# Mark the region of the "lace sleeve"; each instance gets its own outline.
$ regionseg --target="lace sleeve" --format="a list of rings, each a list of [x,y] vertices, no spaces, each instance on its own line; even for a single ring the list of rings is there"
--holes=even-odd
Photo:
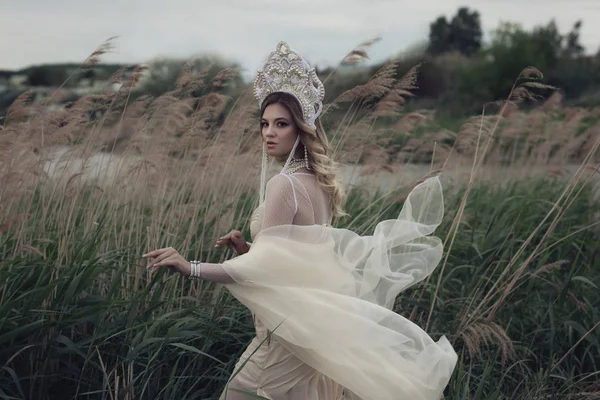
[[[287,175],[279,174],[268,181],[266,188],[266,194],[264,216],[262,229],[266,229],[275,226],[292,224],[298,209],[298,203],[294,186],[292,181]]]

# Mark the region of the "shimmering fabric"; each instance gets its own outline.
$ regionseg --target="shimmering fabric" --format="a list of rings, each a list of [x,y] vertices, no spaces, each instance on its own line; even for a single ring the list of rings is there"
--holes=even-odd
[[[360,236],[349,230],[333,228],[317,221],[327,218],[314,218],[321,191],[317,183],[307,178],[278,176],[269,182],[263,215],[254,219],[254,231],[259,221],[275,221],[260,228],[248,253],[224,263],[223,267],[236,283],[227,286],[233,295],[251,310],[256,319],[257,336],[241,360],[246,359],[267,334],[267,330],[273,333],[233,380],[229,387],[241,387],[270,399],[333,399],[341,393],[337,384],[361,399],[384,400],[388,399],[437,400],[448,382],[458,357],[445,337],[435,342],[417,325],[390,310],[398,293],[428,276],[438,264],[442,256],[442,242],[431,235],[440,223],[443,215],[442,186],[437,178],[429,179],[415,188],[408,197],[398,219],[379,222],[372,235]],[[306,206],[298,194],[300,185],[305,192],[313,214],[313,219],[302,225],[298,223],[301,214],[306,218]],[[286,217],[269,214],[282,212]],[[245,398],[227,396],[232,400]]]

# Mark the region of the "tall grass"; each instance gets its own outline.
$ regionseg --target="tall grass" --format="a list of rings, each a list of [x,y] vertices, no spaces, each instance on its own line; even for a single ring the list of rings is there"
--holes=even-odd
[[[205,72],[184,68],[175,90],[156,98],[133,98],[144,68],[140,67],[129,77],[114,76],[121,90],[82,98],[65,111],[47,111],[60,97],[60,90],[44,103],[31,103],[27,93],[14,103],[0,132],[0,254],[0,397],[23,399],[60,399],[217,398],[253,331],[248,312],[218,285],[189,281],[163,273],[150,278],[140,255],[150,248],[173,246],[188,258],[217,262],[232,255],[214,251],[214,240],[229,229],[238,227],[248,235],[248,217],[256,202],[260,146],[253,100],[248,92],[231,99],[222,91],[205,93],[203,87],[227,87],[228,69],[205,83]],[[437,141],[426,153],[431,162],[422,173],[440,168],[446,188],[446,217],[437,234],[446,240],[446,259],[429,280],[398,297],[396,309],[438,337],[443,334],[451,338],[460,359],[445,396],[449,399],[584,399],[600,397],[600,342],[598,326],[600,319],[600,198],[594,159],[600,138],[597,124],[585,109],[585,145],[572,145],[580,154],[565,150],[566,136],[554,152],[531,139],[510,141],[504,133],[511,126],[540,133],[531,120],[556,121],[551,102],[525,115],[514,104],[531,96],[535,86],[519,82],[496,114],[468,120],[449,143],[426,134],[399,151],[413,154]],[[327,119],[338,158],[347,163],[368,162],[362,173],[406,169],[403,158],[394,159],[386,146],[371,144],[388,138],[388,144],[426,119],[426,113],[405,115],[400,111],[416,78],[416,69],[400,80],[391,73],[393,62],[379,71],[367,84],[346,93],[327,106]],[[405,176],[403,183],[373,194],[358,187],[351,189],[346,209],[351,216],[337,220],[335,225],[368,234],[379,220],[396,217],[415,178]],[[541,170],[537,177],[502,176],[505,166]],[[350,52],[345,62],[357,62],[372,42],[367,42]],[[103,111],[99,120],[87,118],[97,110]],[[531,68],[524,76],[540,78]],[[498,171],[493,179],[486,178],[487,171]],[[90,63],[104,51],[101,46]],[[580,162],[573,172],[572,160]]]

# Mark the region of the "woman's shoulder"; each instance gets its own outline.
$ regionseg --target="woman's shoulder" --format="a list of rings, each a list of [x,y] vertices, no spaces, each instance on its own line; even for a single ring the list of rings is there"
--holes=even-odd
[[[292,183],[290,177],[282,173],[275,175],[268,180],[267,182],[267,186],[276,186],[283,185],[288,186]]]
[[[314,174],[310,173],[298,173],[288,174],[281,173],[276,175],[269,179],[267,183],[267,187],[273,187],[292,188],[297,185],[294,183],[300,182],[299,178],[306,177],[313,177],[314,179]]]
[[[283,174],[277,174],[268,180],[266,186],[267,192],[274,193],[282,194],[289,193],[294,193],[294,184],[293,180],[290,176]]]

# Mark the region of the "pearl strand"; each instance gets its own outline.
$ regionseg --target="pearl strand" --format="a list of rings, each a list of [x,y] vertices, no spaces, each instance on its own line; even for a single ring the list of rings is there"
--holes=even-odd
[[[311,170],[310,165],[308,159],[308,151],[306,146],[304,146],[304,158],[302,159],[296,159],[292,158],[289,162],[287,167],[285,169],[284,173],[287,174],[292,174],[296,172],[296,171],[300,169],[305,168]]]
[[[189,278],[191,280],[197,280],[202,279],[201,276],[201,262],[199,261],[193,260],[195,261],[190,261],[191,267],[191,272]]]

